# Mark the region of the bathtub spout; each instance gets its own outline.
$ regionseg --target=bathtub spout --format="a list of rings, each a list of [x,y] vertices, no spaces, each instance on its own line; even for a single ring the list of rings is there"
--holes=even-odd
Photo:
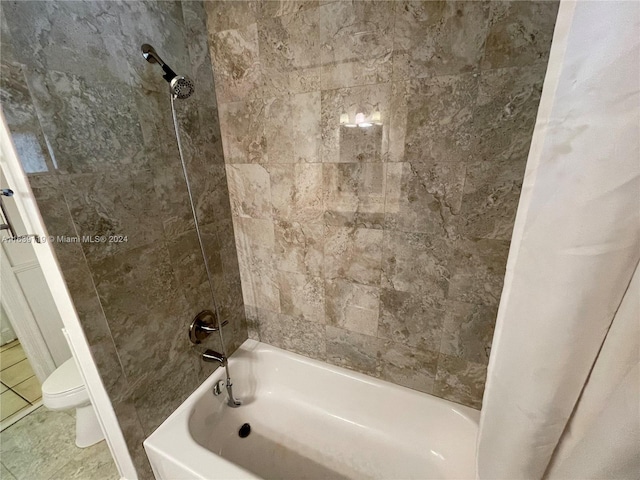
[[[217,362],[221,364],[222,366],[226,367],[227,363],[227,359],[226,356],[210,349],[207,349],[202,355],[202,359],[206,362],[214,363]]]
[[[227,402],[229,406],[235,408],[240,406],[241,402],[234,397],[232,387],[233,385],[229,373],[228,367],[228,363],[227,359],[225,355],[210,349],[207,349],[202,355],[203,360],[206,362],[210,362],[212,363],[217,362],[225,368],[226,378],[226,382],[224,382],[228,395],[228,402]],[[219,394],[219,391],[214,394]]]

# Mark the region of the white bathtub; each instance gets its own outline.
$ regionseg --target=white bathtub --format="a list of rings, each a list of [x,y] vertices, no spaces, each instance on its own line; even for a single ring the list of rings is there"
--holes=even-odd
[[[303,357],[248,339],[229,361],[235,395],[243,401],[243,406],[233,409],[226,405],[226,392],[219,396],[212,395],[212,388],[223,376],[222,368],[217,370],[143,443],[157,480],[196,479],[388,479],[475,479],[475,446],[479,415],[475,410],[347,370]],[[245,423],[251,424],[251,434],[241,439],[237,431]]]

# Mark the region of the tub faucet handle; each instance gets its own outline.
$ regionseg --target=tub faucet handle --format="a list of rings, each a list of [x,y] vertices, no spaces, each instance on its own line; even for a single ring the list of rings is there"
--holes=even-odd
[[[205,332],[211,333],[216,332],[222,327],[226,326],[229,322],[226,319],[221,325],[220,327],[217,326],[199,325],[198,328]]]
[[[215,312],[210,310],[203,310],[195,316],[189,328],[189,338],[192,344],[199,344],[212,333],[217,331],[228,324],[228,321],[224,321],[221,325],[218,321],[218,318]]]

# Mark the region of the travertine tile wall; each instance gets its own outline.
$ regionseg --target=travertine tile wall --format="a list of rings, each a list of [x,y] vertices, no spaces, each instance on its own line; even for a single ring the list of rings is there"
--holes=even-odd
[[[188,322],[202,309],[212,308],[211,293],[195,231],[172,124],[168,87],[158,66],[146,63],[140,54],[141,43],[151,43],[176,72],[188,74],[195,80],[196,92],[190,99],[176,102],[188,168],[196,200],[197,214],[213,276],[212,283],[223,319],[231,322],[225,330],[229,351],[233,351],[247,335],[219,127],[203,5],[199,2],[69,2],[65,1],[33,2],[2,2],[0,93],[2,108],[50,235],[127,235],[124,243],[54,243],[54,248],[99,369],[142,479],[153,478],[141,442],[188,396],[211,371],[211,364],[204,364],[187,341]],[[208,346],[219,349],[218,339],[212,337]]]
[[[250,337],[477,408],[481,403],[490,346],[512,228],[546,66],[558,2],[358,1],[218,1],[206,3],[210,50],[214,68],[224,151]],[[353,123],[357,111],[369,116],[379,110],[383,124],[366,129],[340,126],[340,115],[347,113]]]

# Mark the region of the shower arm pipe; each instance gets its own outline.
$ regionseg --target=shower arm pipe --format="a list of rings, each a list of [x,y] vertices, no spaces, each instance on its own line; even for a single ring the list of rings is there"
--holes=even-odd
[[[209,265],[203,243],[202,244],[201,234],[197,218],[197,213],[195,209],[191,187],[188,174],[185,163],[174,102],[175,102],[174,94],[170,96],[173,124],[178,148],[181,160],[181,164],[189,198],[196,232],[208,280],[213,305],[217,315],[220,319],[220,312],[216,301],[212,283],[212,278]],[[229,397],[228,400],[228,405],[232,407],[237,407],[242,404],[233,395],[230,373],[227,360],[221,365],[224,367],[226,376],[226,386]],[[222,330],[226,322],[223,322],[217,329],[219,336],[223,357],[228,360],[227,351]]]
[[[163,77],[167,82],[171,82],[177,75],[161,58],[157,53],[153,47],[148,44],[144,44],[142,47],[143,52],[143,56],[148,62],[153,63],[158,63],[162,68],[164,73]]]

